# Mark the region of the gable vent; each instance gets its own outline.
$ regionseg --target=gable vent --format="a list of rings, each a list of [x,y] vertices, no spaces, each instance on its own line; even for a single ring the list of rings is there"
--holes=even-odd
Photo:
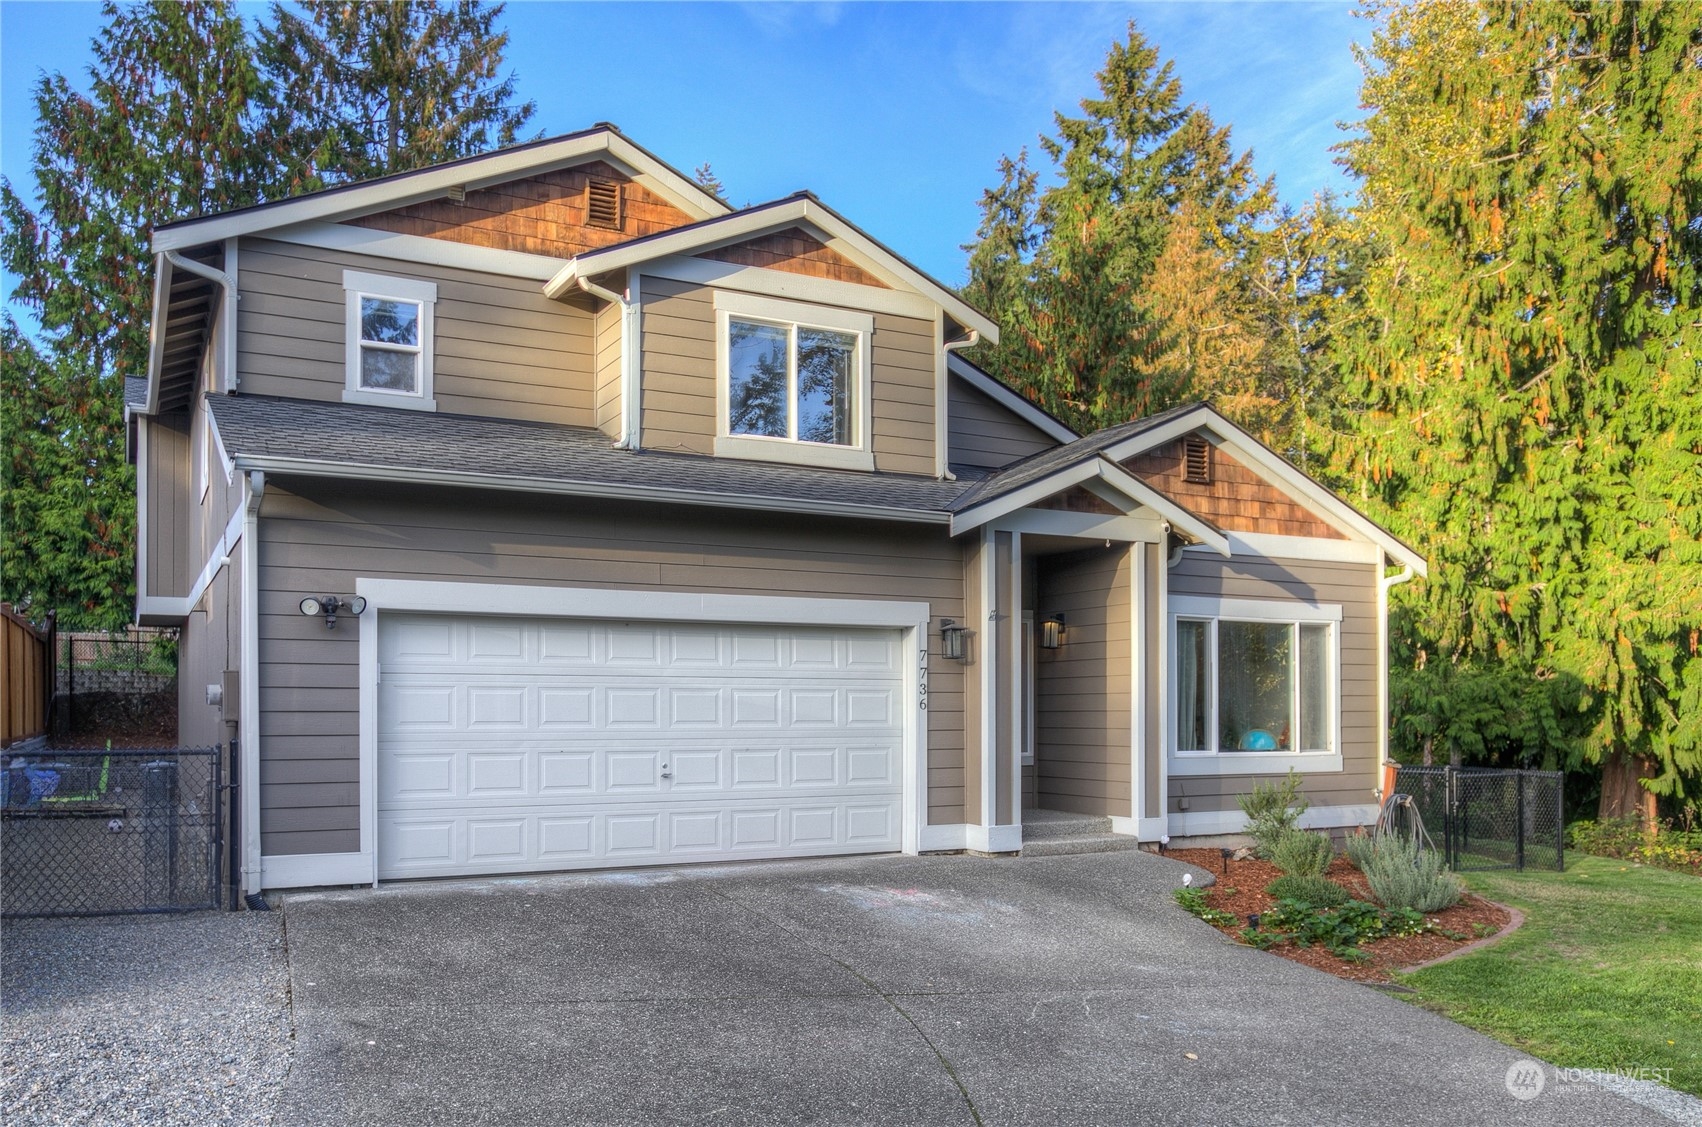
[[[1212,461],[1211,456],[1212,447],[1209,441],[1199,436],[1189,436],[1183,439],[1183,458],[1184,480],[1189,482],[1210,484],[1211,480]]]
[[[587,183],[586,194],[587,225],[617,230],[622,229],[622,198],[621,185],[617,182],[590,178]]]

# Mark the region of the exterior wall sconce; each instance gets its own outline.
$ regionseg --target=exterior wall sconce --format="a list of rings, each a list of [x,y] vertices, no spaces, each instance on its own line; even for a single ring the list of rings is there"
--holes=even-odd
[[[970,633],[968,628],[950,619],[942,618],[940,627],[943,657],[961,662],[967,660],[966,636]]]
[[[309,596],[302,599],[299,605],[300,612],[306,616],[324,615],[327,628],[334,629],[337,614],[341,610],[358,617],[366,609],[367,599],[358,595],[345,599],[335,596]]]
[[[1063,614],[1055,613],[1044,619],[1041,624],[1041,631],[1039,643],[1041,648],[1049,650],[1059,649],[1065,638],[1066,621]]]

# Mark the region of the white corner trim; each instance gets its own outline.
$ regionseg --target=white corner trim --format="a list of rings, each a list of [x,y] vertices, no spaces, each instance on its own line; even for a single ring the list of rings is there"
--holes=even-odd
[[[240,590],[242,624],[240,647],[239,685],[241,694],[238,733],[241,758],[239,780],[241,843],[241,881],[245,895],[262,891],[262,853],[260,785],[261,740],[260,735],[259,582],[259,551],[258,518],[265,487],[264,474],[257,471],[244,476],[239,514],[243,521]]]
[[[262,856],[260,863],[260,886],[267,890],[333,886],[366,885],[374,884],[375,857],[369,852]]]
[[[265,232],[263,237],[275,241],[340,251],[412,264],[445,267],[534,281],[547,281],[563,268],[567,259],[483,247],[441,239],[393,233],[376,229],[336,223],[308,222]]]
[[[1242,833],[1247,825],[1246,816],[1239,809],[1226,811],[1173,813],[1168,816],[1169,833],[1174,836],[1203,836]],[[1304,829],[1328,829],[1372,825],[1378,817],[1378,807],[1372,804],[1311,807],[1299,817],[1298,826]]]
[[[955,353],[947,353],[947,364],[950,374],[961,378],[977,391],[1014,413],[1061,444],[1067,444],[1081,436],[1030,402],[1026,398],[979,369],[974,364]]]
[[[621,352],[619,376],[620,410],[620,433],[618,444],[623,448],[636,451],[643,448],[642,419],[643,317],[642,277],[632,272],[621,295]]]
[[[994,853],[1020,852],[1022,845],[1022,828],[1020,824],[1011,824],[987,826],[970,824],[965,826],[965,848],[979,852]]]
[[[923,825],[920,830],[917,852],[923,853],[949,851],[960,851],[966,848],[968,826],[964,824]]]

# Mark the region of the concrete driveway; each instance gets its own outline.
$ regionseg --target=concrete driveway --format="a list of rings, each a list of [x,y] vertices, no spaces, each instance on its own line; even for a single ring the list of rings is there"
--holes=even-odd
[[[888,857],[385,887],[377,891],[289,895],[284,904],[298,1045],[277,1124],[1261,1124],[1633,1124],[1671,1121],[1589,1083],[1564,1083],[1549,1069],[1547,1090],[1529,1102],[1511,1098],[1504,1081],[1520,1053],[1384,994],[1233,944],[1171,904],[1183,866],[1142,853],[1030,859]]]

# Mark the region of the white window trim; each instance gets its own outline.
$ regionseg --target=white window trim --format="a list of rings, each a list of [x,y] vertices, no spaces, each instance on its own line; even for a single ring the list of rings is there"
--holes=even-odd
[[[1165,736],[1169,775],[1184,777],[1284,774],[1291,768],[1304,773],[1342,771],[1341,722],[1341,605],[1172,595],[1168,601],[1166,632],[1166,697],[1169,715]],[[1328,658],[1329,700],[1329,751],[1179,751],[1180,681],[1172,664],[1177,653],[1177,624],[1179,619],[1220,619],[1305,625],[1327,625],[1332,627]]]
[[[716,456],[867,471],[875,469],[872,448],[872,340],[875,322],[871,314],[749,294],[717,291],[714,300],[716,319]],[[736,316],[787,324],[793,327],[821,328],[854,334],[857,338],[856,351],[854,443],[846,446],[728,433],[728,416],[730,392],[730,320]]]
[[[434,386],[434,308],[438,295],[436,284],[423,280],[392,277],[345,269],[342,275],[346,298],[346,345],[344,402],[419,410],[435,411]],[[360,385],[362,339],[360,301],[365,297],[419,304],[420,366],[418,388],[414,393],[365,388]]]

